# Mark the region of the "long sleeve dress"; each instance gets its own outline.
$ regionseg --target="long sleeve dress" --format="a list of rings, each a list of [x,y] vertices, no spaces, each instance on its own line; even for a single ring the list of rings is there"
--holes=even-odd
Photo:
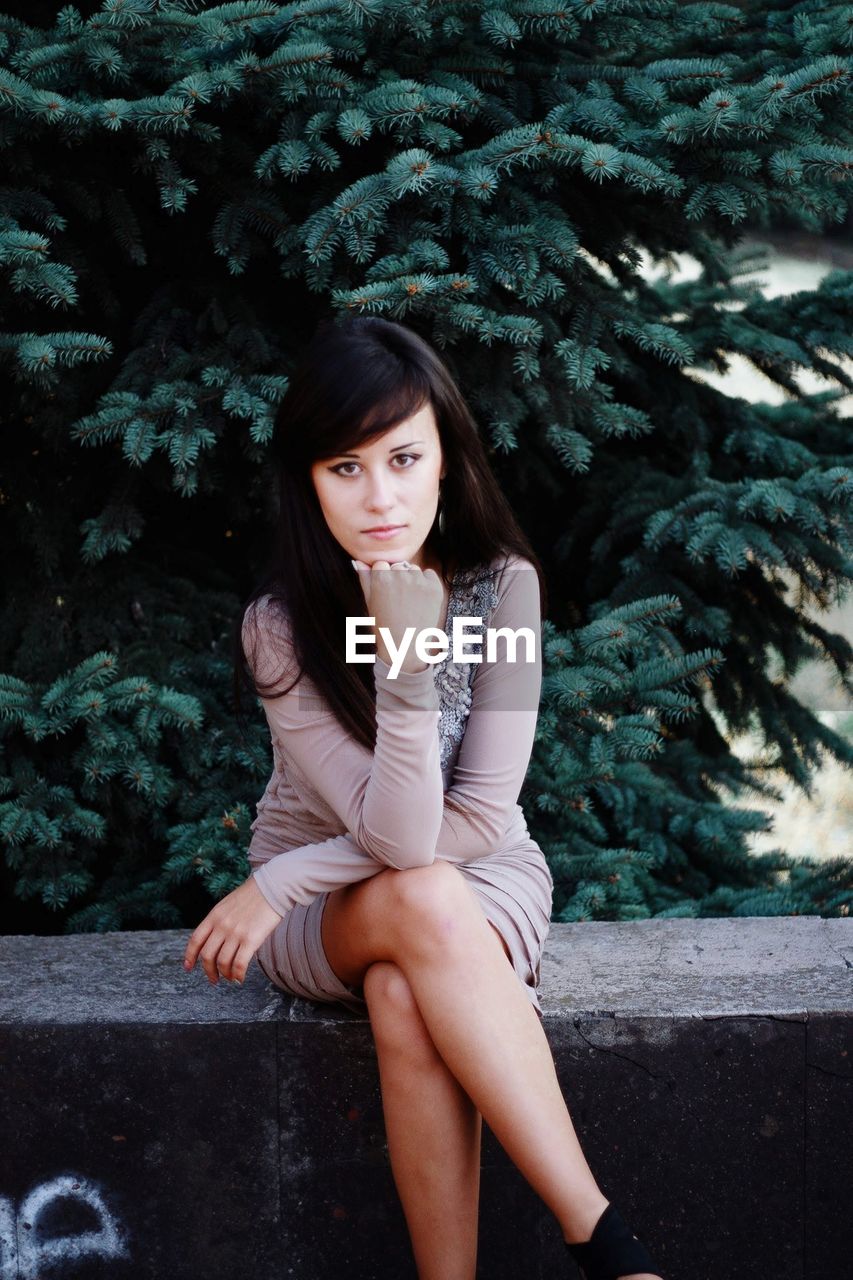
[[[455,864],[475,893],[485,915],[508,945],[514,969],[541,1019],[538,991],[541,955],[550,925],[554,881],[541,849],[530,836],[518,798],[531,755],[541,688],[540,592],[536,569],[521,556],[500,556],[476,572],[458,573],[451,584],[444,630],[452,640],[453,618],[483,620],[465,622],[467,654],[482,654],[482,662],[454,662],[452,648],[441,662],[391,678],[390,667],[377,656],[373,661],[376,701],[376,746],[371,752],[343,727],[315,685],[306,674],[283,696],[261,699],[270,729],[274,767],[253,819],[248,861],[259,890],[282,919],[255,954],[263,974],[283,991],[313,1001],[339,1003],[363,1014],[367,1008],[360,985],[344,984],[332,970],[322,946],[321,917],[330,892],[390,868],[406,869],[442,858]],[[291,684],[296,673],[286,615],[266,595],[247,608],[243,620],[243,643],[249,664],[260,682],[276,681],[275,692]],[[534,637],[533,661],[526,661],[524,638],[519,639],[514,663],[504,639],[498,637],[493,660],[487,660],[486,628],[529,628]]]

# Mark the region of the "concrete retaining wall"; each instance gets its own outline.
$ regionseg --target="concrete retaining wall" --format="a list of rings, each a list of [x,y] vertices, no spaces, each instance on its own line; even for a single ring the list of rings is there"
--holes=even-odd
[[[180,965],[190,930],[0,939],[0,1280],[134,1278],[244,1280],[414,1280],[415,1270],[387,1156],[375,1053],[369,1023],[348,1011],[292,999],[270,985],[253,962],[244,986],[210,985],[199,967],[189,976]],[[853,919],[788,917],[552,925],[542,969],[542,1004],[563,1092],[596,1179],[665,1266],[666,1280],[849,1280],[853,1273]],[[575,1280],[555,1221],[484,1125],[479,1280]]]

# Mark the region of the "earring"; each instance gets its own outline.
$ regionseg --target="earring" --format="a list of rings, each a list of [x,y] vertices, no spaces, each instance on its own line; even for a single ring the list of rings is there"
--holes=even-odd
[[[439,533],[444,536],[446,524],[443,500],[440,500],[438,507],[438,527]]]

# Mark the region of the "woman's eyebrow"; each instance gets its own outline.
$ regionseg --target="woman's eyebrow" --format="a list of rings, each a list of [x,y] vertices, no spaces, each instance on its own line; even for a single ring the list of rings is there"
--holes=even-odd
[[[389,450],[389,455],[399,450],[408,448],[416,444],[423,444],[424,442],[420,440],[415,440],[407,444],[396,446]],[[361,456],[356,453],[340,453],[332,455],[334,457],[358,458]]]

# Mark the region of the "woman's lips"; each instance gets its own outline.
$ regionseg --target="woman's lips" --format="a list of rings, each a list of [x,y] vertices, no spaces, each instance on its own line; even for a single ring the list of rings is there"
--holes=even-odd
[[[365,531],[365,536],[382,540],[392,538],[403,531],[406,526],[399,526],[386,530],[371,530]]]

